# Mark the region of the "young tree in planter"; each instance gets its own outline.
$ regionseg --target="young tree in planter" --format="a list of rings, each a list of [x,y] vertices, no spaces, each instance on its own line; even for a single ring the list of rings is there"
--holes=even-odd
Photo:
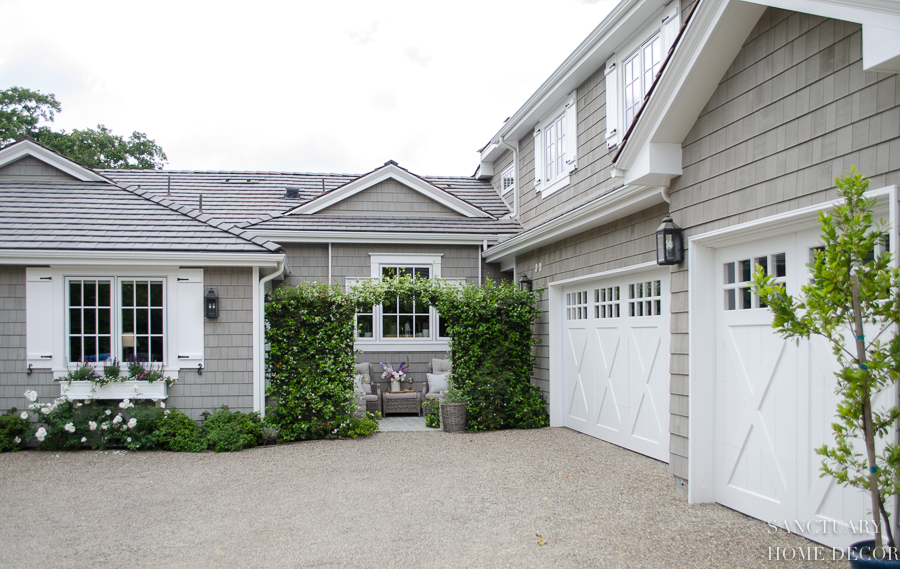
[[[820,476],[831,475],[838,483],[866,490],[870,493],[872,513],[876,529],[876,551],[883,551],[891,558],[897,559],[897,551],[886,507],[889,497],[900,494],[900,449],[894,442],[899,410],[895,404],[887,409],[873,409],[872,400],[876,394],[897,382],[900,365],[900,334],[894,333],[900,317],[900,273],[890,265],[890,253],[873,254],[889,229],[881,222],[873,222],[871,210],[876,199],[863,196],[869,184],[853,168],[844,177],[835,179],[838,194],[844,200],[829,213],[820,213],[823,248],[809,266],[815,281],[802,287],[800,297],[795,299],[759,266],[754,277],[758,296],[774,312],[773,326],[784,338],[807,339],[816,334],[829,342],[839,363],[836,393],[841,397],[837,409],[837,422],[832,424],[836,443],[815,449],[823,458]],[[863,440],[865,452],[861,454],[853,439]],[[875,451],[878,438],[884,443],[880,453]]]

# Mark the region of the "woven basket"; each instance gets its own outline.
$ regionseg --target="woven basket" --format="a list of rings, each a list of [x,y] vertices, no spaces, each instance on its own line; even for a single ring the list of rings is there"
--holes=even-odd
[[[441,425],[444,432],[462,432],[466,430],[466,403],[440,403],[440,411]]]

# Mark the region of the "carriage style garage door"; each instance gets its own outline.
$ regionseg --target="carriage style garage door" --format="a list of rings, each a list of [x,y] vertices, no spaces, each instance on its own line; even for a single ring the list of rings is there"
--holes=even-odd
[[[836,413],[834,359],[827,343],[816,338],[800,344],[782,338],[771,329],[772,314],[752,293],[749,283],[755,265],[762,265],[795,295],[810,276],[805,264],[809,261],[811,249],[817,245],[818,230],[718,249],[715,254],[716,302],[715,406],[707,412],[714,413],[714,462],[715,498],[717,502],[760,519],[777,523],[813,522],[814,532],[803,532],[812,540],[841,548],[863,537],[832,532],[833,523],[867,520],[865,494],[835,485],[830,478],[819,478],[820,458],[813,449],[833,440],[830,426]],[[826,519],[829,530],[822,530]]]
[[[668,463],[668,451],[669,273],[666,269],[568,286],[564,289],[562,359],[563,369],[564,421],[566,426]]]

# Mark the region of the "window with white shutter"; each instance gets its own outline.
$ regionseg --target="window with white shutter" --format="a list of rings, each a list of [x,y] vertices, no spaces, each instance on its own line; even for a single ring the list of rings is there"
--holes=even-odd
[[[26,354],[27,359],[26,366],[30,365],[34,369],[48,369],[54,367],[54,349],[55,309],[53,283],[53,271],[49,268],[26,268]]]
[[[535,190],[545,197],[568,185],[570,175],[577,167],[577,102],[576,92],[573,92],[557,107],[537,124],[534,131],[534,146]]]

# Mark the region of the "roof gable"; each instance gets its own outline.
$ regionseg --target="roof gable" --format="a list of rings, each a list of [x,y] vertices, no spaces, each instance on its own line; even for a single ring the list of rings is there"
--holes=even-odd
[[[30,157],[67,176],[79,181],[90,182],[110,182],[107,178],[42,145],[31,139],[26,137],[0,149],[0,170],[24,158]]]
[[[321,210],[316,215],[370,216],[374,215],[385,216],[452,217],[463,217],[462,214],[393,179],[389,178],[376,184]]]
[[[393,180],[456,213],[469,218],[495,218],[490,214],[400,167],[395,161],[388,161],[385,165],[346,184],[317,197],[303,205],[288,211],[285,215],[315,214],[388,180]]]

